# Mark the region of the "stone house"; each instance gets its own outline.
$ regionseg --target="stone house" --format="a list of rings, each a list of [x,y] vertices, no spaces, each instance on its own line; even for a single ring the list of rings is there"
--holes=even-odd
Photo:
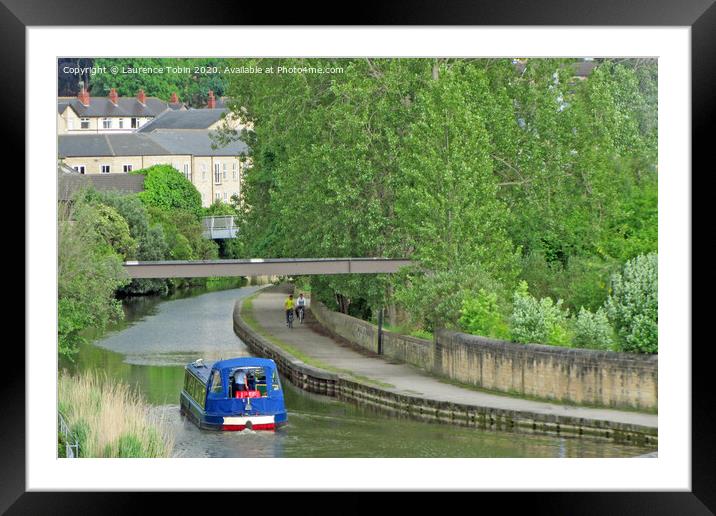
[[[228,203],[233,195],[240,195],[243,175],[251,162],[245,157],[249,150],[245,143],[236,141],[222,147],[215,148],[210,131],[201,129],[181,130],[159,129],[149,132],[98,134],[62,134],[58,136],[58,157],[62,164],[73,169],[80,174],[124,174],[159,164],[171,165],[191,181],[201,194],[202,206],[208,206],[216,200]]]

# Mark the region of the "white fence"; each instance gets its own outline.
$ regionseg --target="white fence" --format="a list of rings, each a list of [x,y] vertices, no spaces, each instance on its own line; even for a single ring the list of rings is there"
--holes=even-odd
[[[234,217],[229,215],[230,216],[214,216],[204,217],[203,222],[203,237],[209,239],[230,239],[235,238],[239,230]]]

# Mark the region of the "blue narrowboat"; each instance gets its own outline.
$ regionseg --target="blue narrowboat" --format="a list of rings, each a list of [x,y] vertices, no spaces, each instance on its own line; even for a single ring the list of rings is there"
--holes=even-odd
[[[273,430],[287,424],[287,414],[284,403],[284,397],[275,361],[269,359],[249,357],[222,360],[206,364],[201,359],[186,365],[184,383],[180,398],[180,411],[201,428],[217,430]]]

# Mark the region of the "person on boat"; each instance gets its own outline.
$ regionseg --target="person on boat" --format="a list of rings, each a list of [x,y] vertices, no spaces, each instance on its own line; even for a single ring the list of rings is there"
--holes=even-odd
[[[287,326],[289,323],[289,316],[292,311],[293,311],[294,307],[294,302],[292,294],[289,294],[287,299],[285,300],[284,305],[285,310],[286,314],[286,320]]]
[[[246,373],[241,369],[237,369],[234,374],[234,392],[243,391],[248,390]]]
[[[257,390],[256,389],[256,379],[254,373],[250,371],[247,377],[247,386],[249,391]]]
[[[300,317],[299,312],[299,311],[303,311],[305,317],[305,313],[306,299],[303,293],[300,293],[297,299],[296,300],[296,309],[295,309],[297,318],[298,317]]]

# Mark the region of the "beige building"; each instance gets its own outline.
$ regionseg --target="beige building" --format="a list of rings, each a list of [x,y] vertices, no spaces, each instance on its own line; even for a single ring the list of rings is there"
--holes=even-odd
[[[186,111],[186,107],[174,93],[168,103],[154,97],[147,97],[143,90],[139,91],[136,97],[120,97],[113,87],[107,97],[91,97],[83,87],[81,92],[75,97],[59,97],[57,103],[57,114],[58,134],[115,133],[128,133],[136,131],[163,113],[174,111]]]
[[[248,158],[240,159],[248,153],[248,147],[241,141],[233,142],[226,146],[213,149],[210,130],[180,130],[158,129],[148,133],[138,132],[126,134],[67,134],[59,136],[58,155],[61,162],[81,174],[124,174],[159,164],[170,164],[192,182],[201,195],[202,206],[208,206],[217,200],[228,203],[234,195],[240,196],[243,175],[249,165]]]

